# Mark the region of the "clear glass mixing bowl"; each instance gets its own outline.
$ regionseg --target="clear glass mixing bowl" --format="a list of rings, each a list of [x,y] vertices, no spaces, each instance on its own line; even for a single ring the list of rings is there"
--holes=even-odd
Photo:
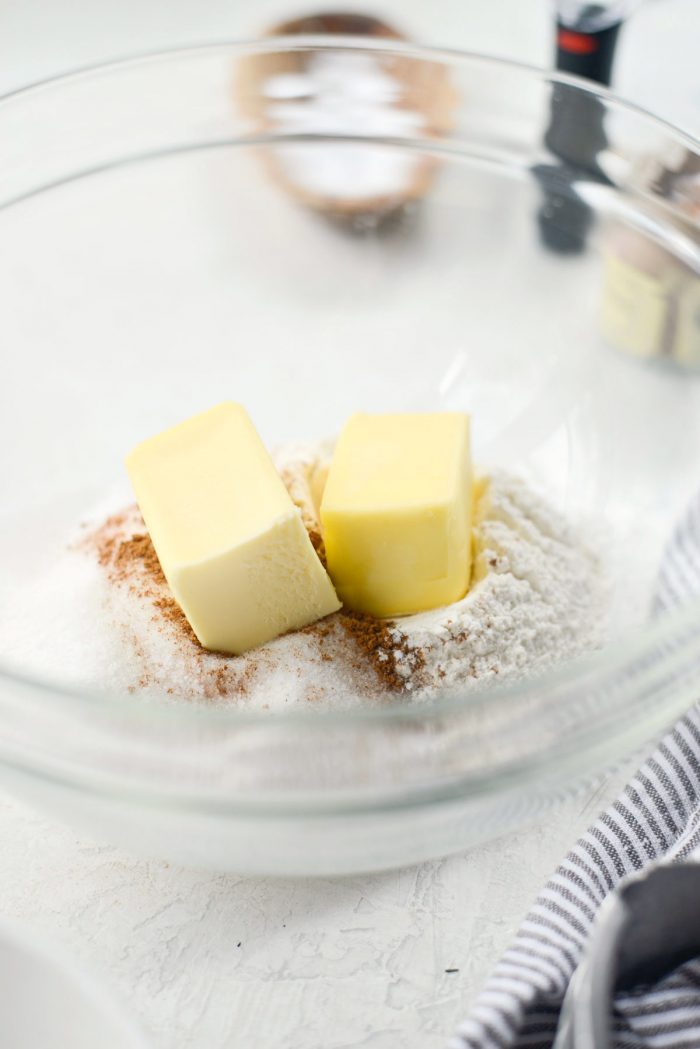
[[[695,144],[647,114],[574,80],[484,57],[422,50],[397,43],[325,37],[218,46],[149,57],[81,73],[20,92],[0,103],[0,284],[3,288],[0,569],[4,581],[46,569],[94,493],[121,476],[123,455],[138,439],[225,398],[245,402],[267,443],[332,434],[349,412],[459,408],[473,412],[476,462],[526,468],[573,519],[598,521],[612,576],[611,644],[538,680],[417,705],[400,699],[382,708],[257,714],[242,709],[74,693],[8,660],[0,679],[0,782],[102,838],[185,863],[240,871],[291,874],[377,869],[443,854],[517,825],[660,731],[696,699],[700,685],[700,603],[653,618],[650,612],[665,545],[700,481],[700,379],[697,370],[698,237],[687,190],[698,155]],[[376,120],[361,101],[336,108],[350,77],[366,86],[369,61],[384,114]]]

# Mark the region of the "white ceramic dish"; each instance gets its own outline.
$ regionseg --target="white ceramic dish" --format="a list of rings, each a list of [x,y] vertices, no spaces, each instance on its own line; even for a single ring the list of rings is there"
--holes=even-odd
[[[0,927],[0,1043],[4,1049],[148,1049],[146,1038],[116,1000],[93,973],[89,973],[63,950],[26,928],[1,922]]]

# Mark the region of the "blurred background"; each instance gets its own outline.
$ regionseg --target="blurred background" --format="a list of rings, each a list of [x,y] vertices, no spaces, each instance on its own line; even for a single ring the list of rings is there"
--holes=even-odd
[[[275,22],[333,5],[277,0],[78,0],[6,0],[0,7],[0,91],[4,92],[41,78],[137,52],[220,40],[251,38]],[[695,134],[700,134],[700,72],[697,61],[700,18],[697,0],[646,0],[631,17],[620,39],[613,78],[614,88],[622,95]],[[554,5],[545,0],[398,0],[345,0],[342,9],[375,14],[422,43],[483,52],[538,65],[551,65],[554,48]]]

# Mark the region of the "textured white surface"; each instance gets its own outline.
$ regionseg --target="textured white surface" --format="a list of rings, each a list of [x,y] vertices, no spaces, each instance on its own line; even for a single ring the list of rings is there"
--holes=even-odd
[[[2,914],[26,921],[65,943],[92,968],[102,972],[150,1034],[157,1049],[394,1049],[398,1045],[442,1048],[512,936],[530,901],[576,834],[614,793],[623,777],[619,774],[596,791],[568,803],[546,824],[448,859],[397,872],[318,881],[249,879],[184,870],[135,858],[110,847],[79,840],[70,830],[45,821],[9,799],[0,801],[0,907]]]
[[[78,840],[70,830],[48,823],[8,799],[0,799],[0,914],[22,919],[62,940],[113,984],[152,1035],[156,1049],[395,1049],[396,1045],[434,1049],[443,1045],[508,941],[536,891],[573,838],[615,793],[624,773],[594,793],[566,804],[543,826],[479,848],[463,856],[396,873],[320,882],[249,880],[181,870],[127,856],[111,848]],[[218,38],[246,36],[280,15],[299,12],[305,5],[265,0],[253,6],[230,0],[123,0],[118,5],[106,0],[28,0],[4,6],[2,17],[3,58],[0,89],[6,90],[39,77],[130,52]],[[624,94],[697,132],[700,128],[700,85],[696,62],[698,14],[695,0],[660,0],[643,7],[623,37],[616,85]],[[446,0],[431,5],[385,0],[378,11],[429,42],[501,54],[537,63],[547,61],[549,21],[545,2]],[[351,1],[350,8],[374,6]]]

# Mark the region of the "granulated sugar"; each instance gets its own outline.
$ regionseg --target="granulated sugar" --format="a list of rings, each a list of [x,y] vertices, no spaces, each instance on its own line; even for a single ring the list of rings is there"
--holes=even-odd
[[[343,611],[237,658],[205,651],[199,646],[169,590],[136,506],[115,509],[114,501],[99,508],[48,570],[11,588],[0,600],[0,659],[35,675],[92,691],[129,692],[274,709],[301,703],[330,706],[429,698],[445,687],[466,689],[539,671],[601,644],[605,625],[605,586],[597,555],[586,547],[577,532],[522,481],[501,472],[480,483],[475,520],[475,569],[472,587],[463,600],[448,607],[387,622]],[[322,556],[318,507],[327,453],[321,449],[290,446],[277,458],[278,467]]]

